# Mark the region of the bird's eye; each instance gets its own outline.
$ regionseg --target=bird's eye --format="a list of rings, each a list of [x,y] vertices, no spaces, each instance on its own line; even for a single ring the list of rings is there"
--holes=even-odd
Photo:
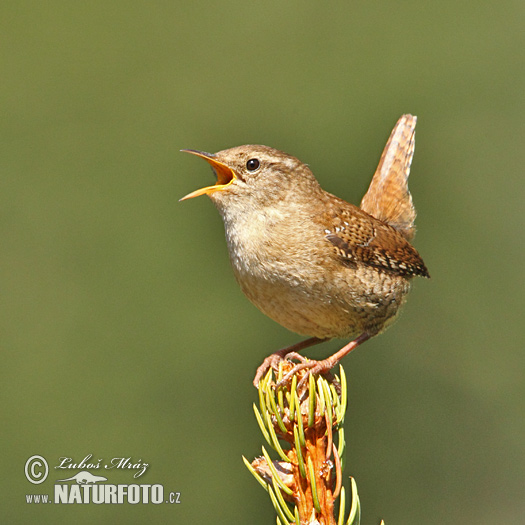
[[[250,171],[254,171],[258,169],[260,165],[260,163],[258,159],[254,158],[250,159],[249,159],[246,164],[246,168]]]

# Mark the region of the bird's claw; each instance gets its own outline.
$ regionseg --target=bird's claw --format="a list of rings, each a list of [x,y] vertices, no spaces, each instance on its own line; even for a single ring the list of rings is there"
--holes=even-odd
[[[270,368],[277,368],[278,364],[283,358],[279,353],[274,353],[264,359],[262,363],[258,368],[255,376],[253,381],[254,387],[258,388],[259,383],[263,376],[267,373]]]
[[[330,371],[338,363],[329,358],[324,360],[319,361],[302,358],[302,362],[296,365],[277,383],[277,387],[281,386],[291,381],[291,378],[301,370],[307,370],[307,371],[298,383],[298,388],[300,392],[309,380],[309,375],[328,375],[332,380],[333,377]]]
[[[256,388],[257,388],[260,381],[270,368],[272,368],[276,371],[278,371],[280,362],[285,361],[291,361],[293,359],[300,361],[300,364],[304,364],[310,361],[309,360],[297,352],[291,351],[283,356],[279,351],[265,358],[262,364],[258,368],[253,383]],[[284,378],[278,383],[279,386],[287,382]],[[286,378],[291,374],[286,374]]]
[[[265,358],[262,364],[258,368],[253,383],[256,388],[258,388],[259,383],[262,378],[268,371],[271,368],[278,370],[279,363],[284,360],[289,360],[294,359],[298,360],[302,363],[307,362],[306,358],[297,352],[319,343],[324,340],[313,337],[282,349]]]

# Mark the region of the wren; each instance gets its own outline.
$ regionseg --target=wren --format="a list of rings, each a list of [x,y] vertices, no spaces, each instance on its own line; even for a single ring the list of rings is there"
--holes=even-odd
[[[263,145],[243,145],[212,154],[193,150],[182,150],[205,159],[213,168],[218,182],[188,194],[181,201],[205,194],[209,196],[222,216],[230,258],[235,276],[243,292],[263,313],[290,330],[310,338],[268,356],[258,370],[253,382],[256,386],[264,373],[286,355],[301,359],[297,352],[309,346],[334,338],[352,340],[328,359],[320,361],[305,360],[293,369],[308,368],[312,374],[327,372],[344,356],[364,341],[384,331],[395,319],[409,291],[411,278],[415,276],[430,277],[425,264],[410,242],[415,234],[414,222],[416,214],[408,187],[408,178],[414,150],[416,117],[403,114],[393,129],[369,188],[358,207],[323,190],[307,165],[290,155]]]

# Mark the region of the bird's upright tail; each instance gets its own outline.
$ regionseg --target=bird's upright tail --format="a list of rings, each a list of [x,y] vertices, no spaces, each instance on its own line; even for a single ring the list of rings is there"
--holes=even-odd
[[[417,117],[405,113],[397,122],[388,140],[368,190],[361,202],[360,206],[364,211],[396,228],[407,240],[411,240],[415,234],[415,222],[416,213],[408,187],[408,179],[415,146],[415,129]]]

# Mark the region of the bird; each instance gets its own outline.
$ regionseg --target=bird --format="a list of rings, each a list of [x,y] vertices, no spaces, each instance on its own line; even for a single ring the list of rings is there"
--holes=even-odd
[[[181,201],[207,194],[222,216],[229,256],[235,277],[243,293],[264,314],[291,331],[309,338],[270,354],[259,367],[254,380],[256,388],[263,375],[285,357],[300,360],[291,373],[307,368],[308,374],[327,373],[347,354],[365,341],[381,333],[393,323],[406,299],[413,276],[431,277],[422,258],[411,243],[414,236],[416,213],[408,186],[408,179],[414,151],[416,117],[406,113],[400,117],[390,135],[368,189],[358,207],[323,190],[308,166],[292,155],[264,145],[245,145],[223,150],[213,154],[191,149],[180,150],[202,158],[210,164],[216,177],[216,183],[189,193]],[[308,347],[331,339],[342,339],[350,341],[328,358],[318,361],[305,359],[299,352]]]

